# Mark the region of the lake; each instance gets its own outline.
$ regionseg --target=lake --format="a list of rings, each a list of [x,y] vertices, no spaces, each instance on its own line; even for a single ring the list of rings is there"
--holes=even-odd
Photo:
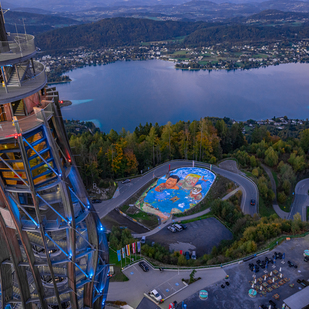
[[[71,100],[73,104],[62,109],[64,119],[92,120],[103,132],[108,132],[112,129],[119,131],[123,128],[132,131],[141,123],[158,123],[162,125],[170,121],[174,123],[180,120],[197,120],[205,116],[228,117],[242,121],[247,120],[251,118],[257,120],[286,115],[290,118],[296,118],[303,119],[308,118],[309,94],[309,64],[287,64],[244,71],[202,71],[176,70],[173,63],[159,60],[137,61],[118,62],[102,66],[92,66],[74,70],[68,74],[74,80],[70,83],[56,85],[62,100]]]

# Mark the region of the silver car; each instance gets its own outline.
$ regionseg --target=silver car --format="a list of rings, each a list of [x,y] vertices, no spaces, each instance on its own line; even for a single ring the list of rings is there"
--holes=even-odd
[[[168,226],[167,229],[174,233],[175,231],[176,233],[176,229],[172,226]]]

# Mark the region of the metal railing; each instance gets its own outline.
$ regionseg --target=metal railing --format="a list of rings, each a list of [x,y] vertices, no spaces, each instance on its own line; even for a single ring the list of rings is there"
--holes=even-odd
[[[0,62],[5,61],[11,60],[24,57],[28,55],[34,54],[36,50],[34,40],[34,36],[26,34],[10,34],[8,37],[8,41],[0,41]]]
[[[24,133],[37,127],[43,124],[44,122],[40,112],[37,113],[32,115],[18,120],[19,125],[20,129],[21,132]],[[4,121],[6,122],[0,122],[0,139],[10,138],[14,138],[16,136],[17,132],[16,128],[13,122],[9,121]],[[46,118],[49,119],[53,116],[53,112],[45,111]]]

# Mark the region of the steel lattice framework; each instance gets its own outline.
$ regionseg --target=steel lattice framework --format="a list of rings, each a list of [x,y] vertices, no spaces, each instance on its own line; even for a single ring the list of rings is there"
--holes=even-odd
[[[0,309],[9,306],[16,308],[104,308],[108,287],[109,264],[108,247],[103,227],[87,194],[73,158],[65,130],[61,112],[61,102],[55,87],[51,88],[46,87],[47,80],[44,66],[32,59],[35,53],[34,38],[28,35],[6,34],[3,26],[0,30],[0,81],[2,85],[0,89],[0,269],[1,300]],[[0,8],[0,24],[4,24],[4,19]]]

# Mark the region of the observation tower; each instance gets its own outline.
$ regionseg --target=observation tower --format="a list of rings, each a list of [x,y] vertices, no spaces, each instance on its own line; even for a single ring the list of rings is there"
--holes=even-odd
[[[34,37],[30,35],[6,33],[3,14],[0,6],[0,226],[0,308],[22,308],[29,309],[42,308],[46,309],[65,308],[77,309],[84,308],[104,308],[108,287],[109,264],[108,247],[103,227],[95,210],[89,199],[73,158],[63,122],[58,92],[55,87],[46,87],[47,79],[44,66],[33,59],[36,53]]]

